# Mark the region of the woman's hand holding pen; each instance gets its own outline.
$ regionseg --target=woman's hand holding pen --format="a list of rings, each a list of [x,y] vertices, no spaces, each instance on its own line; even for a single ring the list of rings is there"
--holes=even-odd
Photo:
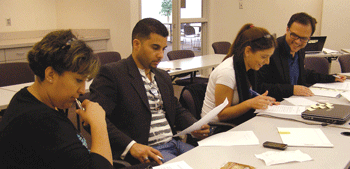
[[[257,96],[251,99],[251,108],[256,109],[267,109],[269,105],[278,105],[281,103],[277,102],[276,102],[275,98],[268,96],[267,97],[268,92],[267,90],[264,94],[260,95]]]
[[[344,82],[346,80],[346,76],[342,75],[336,75],[334,76],[335,78],[335,82]]]
[[[77,109],[76,112],[81,117],[83,122],[84,122],[84,125],[90,124],[90,125],[94,124],[99,125],[106,124],[105,119],[105,112],[101,106],[98,103],[92,102],[86,99],[81,105],[84,108],[82,109]]]

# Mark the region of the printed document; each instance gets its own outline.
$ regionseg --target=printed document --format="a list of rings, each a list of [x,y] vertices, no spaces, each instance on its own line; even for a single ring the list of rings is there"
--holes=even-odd
[[[347,90],[350,90],[350,81],[348,80],[343,81],[345,82],[341,82],[325,83],[317,83],[312,86],[313,87],[327,88],[332,89],[345,90],[349,91]]]
[[[333,145],[328,139],[320,128],[291,128],[277,127],[282,140],[284,144],[286,144],[289,146],[293,146],[312,147],[333,147]]]
[[[255,112],[261,113],[265,113],[267,114],[272,113],[279,114],[296,115],[302,115],[300,114],[306,110],[307,109],[303,106],[296,106],[280,105],[274,105],[272,106],[267,106],[269,107],[265,110],[256,110]]]

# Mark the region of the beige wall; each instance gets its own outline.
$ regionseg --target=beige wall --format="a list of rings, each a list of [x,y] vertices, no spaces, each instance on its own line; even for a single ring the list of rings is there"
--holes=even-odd
[[[343,48],[345,48],[349,49],[350,47],[350,30],[349,32],[350,26],[350,1],[346,0],[322,0],[324,1],[322,17],[323,20],[322,25],[322,29],[321,34],[323,35],[327,35],[327,39],[325,45],[326,48],[334,49],[335,50],[339,50]]]
[[[227,41],[232,42],[240,28],[246,23],[252,23],[257,26],[266,28],[272,33],[276,33],[278,37],[285,34],[288,21],[292,14],[299,12],[307,12],[318,20],[319,23],[322,22],[322,0],[295,0],[291,1],[283,0],[242,0],[243,4],[243,9],[239,9],[238,4],[239,0],[210,0],[209,15],[210,15],[209,22],[209,45],[216,41]],[[321,24],[318,24],[316,30],[315,35],[319,35],[321,31]],[[210,46],[209,53],[214,53]]]
[[[57,24],[58,28],[97,28],[110,29],[111,38],[108,44],[108,50],[113,51],[119,51],[122,57],[127,57],[131,52],[131,33],[130,26],[131,16],[130,12],[131,10],[130,3],[133,1],[125,0],[88,0],[90,1],[82,0],[56,0],[57,16]]]
[[[131,32],[133,27],[140,17],[139,4],[140,0],[37,0],[0,0],[0,32],[6,32],[49,29],[86,28],[101,28],[110,29],[111,35],[111,39],[108,43],[108,50],[119,51],[124,59],[131,53]],[[304,11],[315,17],[319,23],[316,29],[315,35],[328,35],[326,47],[333,49],[350,48],[350,43],[348,27],[350,27],[348,16],[350,16],[349,7],[349,1],[339,0],[295,0],[291,1],[283,0],[241,0],[243,4],[243,9],[238,9],[238,3],[240,0],[206,0],[209,2],[209,17],[208,48],[209,53],[214,53],[210,45],[215,41],[219,41],[223,40],[232,42],[238,31],[242,25],[249,22],[253,23],[257,26],[265,27],[272,33],[277,33],[278,37],[285,33],[287,22],[292,14],[297,12]],[[5,27],[5,19],[10,16],[12,20],[12,27]]]
[[[56,13],[55,0],[0,0],[0,32],[9,32],[22,31],[39,30],[56,29]],[[6,18],[11,18],[11,26],[6,26]]]

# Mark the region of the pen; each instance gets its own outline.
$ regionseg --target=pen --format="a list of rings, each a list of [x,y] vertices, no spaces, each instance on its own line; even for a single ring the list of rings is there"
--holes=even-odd
[[[337,75],[332,75],[335,77],[341,79],[341,77]]]
[[[157,155],[158,159],[162,161],[163,162],[164,162],[162,157],[161,157]]]
[[[75,99],[77,104],[80,109],[85,111],[85,108],[82,107],[81,102],[77,99]]]
[[[251,89],[249,89],[249,91],[255,98],[255,96],[259,96],[261,95],[257,92]],[[272,103],[269,99],[268,101],[270,102],[270,105],[272,105]]]
[[[252,93],[250,94],[258,96],[261,95],[255,91],[251,89],[248,90]]]

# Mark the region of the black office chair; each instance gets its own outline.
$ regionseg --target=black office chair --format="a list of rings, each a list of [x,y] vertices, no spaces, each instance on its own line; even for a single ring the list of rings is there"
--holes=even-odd
[[[190,73],[185,73],[173,76],[172,79],[174,82],[174,79],[176,85],[184,86],[195,83],[206,83],[208,82],[208,78],[198,77],[196,77],[196,72],[188,72]],[[169,60],[174,60],[186,58],[190,58],[195,56],[194,52],[190,50],[175,50],[167,53]],[[186,78],[186,76],[190,76],[190,78]],[[177,80],[176,80],[176,78],[181,78]]]
[[[330,65],[327,59],[323,57],[306,57],[305,60],[305,69],[313,70],[318,73],[325,74],[329,74],[329,71]]]
[[[227,54],[231,45],[231,43],[226,41],[218,41],[220,42],[215,42],[212,44],[212,48],[213,48],[215,54]]]
[[[184,87],[181,92],[180,96],[179,101],[183,107],[187,109],[192,113],[195,118],[200,119],[201,117],[202,108],[205,96],[206,88],[207,88],[207,84],[192,84]],[[220,122],[210,122],[209,124],[214,132],[211,134],[215,134],[219,132],[226,131],[236,126],[236,125],[230,123]],[[195,146],[198,145],[197,140],[189,136],[187,138],[187,143],[191,144]]]
[[[4,63],[0,64],[0,87],[5,86],[24,83],[30,82],[34,82],[34,74],[30,68],[28,62],[15,62],[11,63]]]
[[[343,55],[338,58],[338,59],[341,69],[342,74],[343,73],[350,72],[350,54],[345,54]]]
[[[110,52],[102,52],[94,54],[98,57],[98,58],[101,64],[102,65],[113,62],[117,62],[117,61],[121,60],[121,56],[119,52],[112,51]]]

